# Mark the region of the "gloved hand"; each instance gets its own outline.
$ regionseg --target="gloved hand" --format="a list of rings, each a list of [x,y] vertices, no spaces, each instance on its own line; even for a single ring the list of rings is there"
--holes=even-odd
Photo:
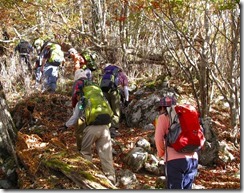
[[[69,128],[65,125],[64,125],[58,129],[58,131],[63,132],[67,130]]]
[[[124,104],[125,108],[126,107],[129,105],[129,101],[125,101]]]

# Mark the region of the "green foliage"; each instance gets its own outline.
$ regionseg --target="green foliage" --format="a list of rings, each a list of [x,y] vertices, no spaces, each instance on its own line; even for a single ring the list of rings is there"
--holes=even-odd
[[[18,1],[16,0],[1,0],[0,2],[0,6],[1,10],[3,8],[7,9],[5,8],[13,8]]]
[[[155,86],[155,81],[149,81],[151,82],[146,82],[145,85],[145,87],[151,90],[155,90],[156,89]]]
[[[223,3],[223,4],[219,6],[219,9],[223,11],[224,10],[230,10],[235,9],[236,5],[236,3],[230,2],[226,3]]]
[[[143,190],[148,190],[153,188],[149,185],[145,185],[147,184],[143,185],[143,189],[142,187]]]
[[[86,179],[92,181],[96,181],[96,177],[95,179],[89,172],[80,170],[79,172],[81,175],[82,176]]]
[[[236,8],[237,4],[239,6],[238,4],[240,4],[240,0],[226,0],[228,1],[224,0],[210,0],[212,1],[214,6],[215,6],[216,11],[232,10]]]
[[[60,158],[55,158],[46,160],[42,160],[43,163],[46,163],[44,164],[51,168],[60,168],[63,172],[68,173],[70,173],[72,170],[72,165],[66,164],[68,163],[62,162],[62,160],[61,159],[63,155],[60,155]]]
[[[84,179],[86,180],[95,182],[99,183],[106,184],[108,185],[106,180],[97,179],[93,174],[96,173],[101,172],[97,167],[93,165],[93,163],[81,157],[80,154],[75,154],[71,156],[68,155],[69,153],[65,151],[61,151],[61,152],[55,154],[55,155],[44,157],[43,158],[41,162],[47,167],[60,171],[66,175],[72,178],[73,175],[78,176],[76,177],[80,180]]]
[[[148,80],[144,83],[145,87],[149,89],[150,90],[157,90],[157,88],[162,88],[167,81],[168,81],[168,77],[167,77],[164,75],[160,75],[155,79],[157,80]]]

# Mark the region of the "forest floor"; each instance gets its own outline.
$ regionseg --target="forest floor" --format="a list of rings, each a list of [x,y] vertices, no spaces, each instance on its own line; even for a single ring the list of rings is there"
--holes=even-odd
[[[24,117],[26,112],[29,107],[34,107],[33,117],[37,120],[37,124],[38,122],[50,129],[45,134],[41,136],[44,141],[48,141],[53,137],[53,133],[56,132],[61,140],[65,142],[65,144],[75,151],[76,151],[76,146],[74,132],[74,128],[71,127],[68,131],[60,132],[58,130],[69,118],[72,112],[72,108],[67,108],[67,104],[71,99],[68,94],[69,88],[66,88],[66,94],[61,93],[59,94],[42,94],[35,92],[27,96],[17,96],[8,94],[8,99],[11,109],[15,113],[18,111],[23,114],[23,121],[29,119],[29,116]],[[220,162],[212,167],[207,167],[199,166],[198,174],[194,183],[201,189],[205,189],[209,190],[214,189],[231,190],[240,189],[240,145],[235,152],[231,152],[235,158],[233,161],[226,163]],[[146,131],[140,128],[128,128],[122,120],[119,132],[122,134],[114,139],[128,149],[132,148],[136,141],[141,137],[146,137],[154,131]],[[229,117],[228,112],[215,109],[212,114],[212,117],[218,126],[215,129],[218,135],[218,139],[228,141],[229,134],[225,132],[228,127],[228,122],[227,118]],[[149,173],[144,171],[140,171],[135,174],[140,184],[150,187],[155,187],[155,183],[158,176]],[[116,170],[129,168],[123,161],[122,157],[127,153],[119,151],[117,145],[112,148],[114,148],[117,153],[114,157],[114,166]],[[100,162],[97,155],[95,153],[93,161],[100,168]]]

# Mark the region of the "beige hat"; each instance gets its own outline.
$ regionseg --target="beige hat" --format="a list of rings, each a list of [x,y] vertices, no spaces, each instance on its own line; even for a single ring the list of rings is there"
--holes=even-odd
[[[86,71],[83,70],[83,69],[79,69],[75,71],[75,75],[74,79],[75,81],[79,79],[87,79]]]
[[[70,48],[68,51],[69,54],[74,53],[72,54],[77,54],[78,53],[76,49],[74,48]]]

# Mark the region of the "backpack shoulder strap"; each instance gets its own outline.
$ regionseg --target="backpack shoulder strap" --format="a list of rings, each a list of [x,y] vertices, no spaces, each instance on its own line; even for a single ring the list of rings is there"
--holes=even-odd
[[[174,105],[170,107],[167,107],[167,111],[170,118],[170,125],[174,124],[172,123],[177,123],[179,121],[178,116],[175,110],[175,106],[177,105]]]
[[[89,79],[82,80],[84,81],[84,86],[86,86],[93,85],[98,86],[97,83],[96,83]]]
[[[79,90],[80,88],[81,92],[84,86],[84,84],[85,84],[83,79],[78,79],[74,82],[72,90],[72,94],[76,94],[73,92],[75,92],[78,81],[79,82],[81,83],[79,86]]]

